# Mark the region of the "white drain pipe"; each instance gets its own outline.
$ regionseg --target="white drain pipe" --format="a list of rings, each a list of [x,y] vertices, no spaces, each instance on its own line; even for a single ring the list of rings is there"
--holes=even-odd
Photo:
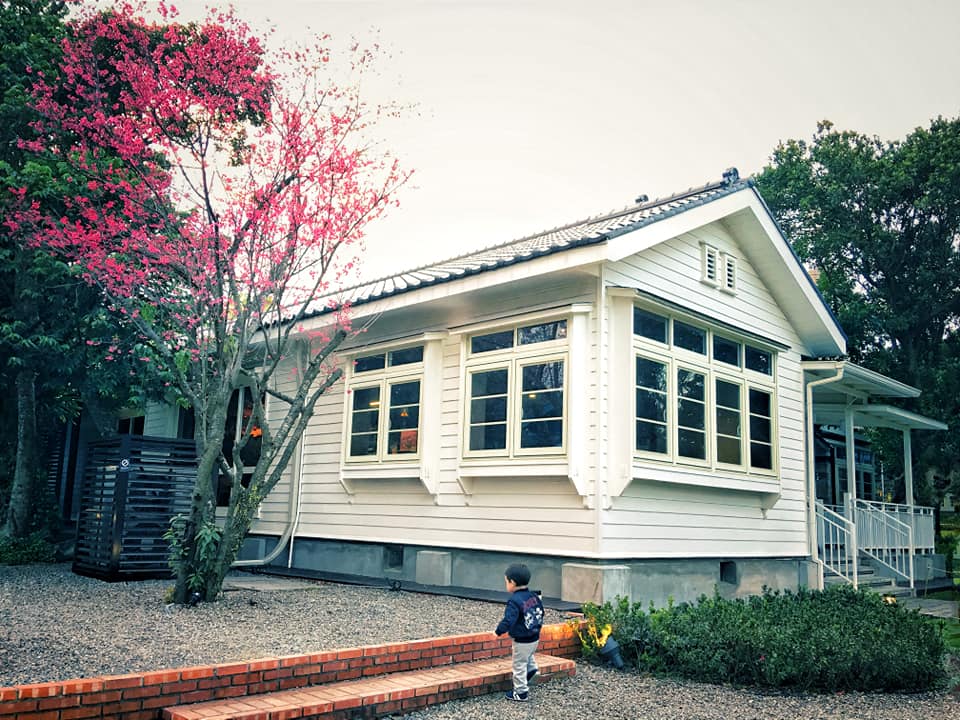
[[[813,562],[817,562],[819,558],[816,534],[816,497],[815,474],[815,460],[813,404],[813,388],[838,381],[843,378],[844,368],[844,362],[835,362],[834,367],[837,375],[808,382],[806,386],[806,418],[808,505],[808,535],[810,542],[810,554]]]

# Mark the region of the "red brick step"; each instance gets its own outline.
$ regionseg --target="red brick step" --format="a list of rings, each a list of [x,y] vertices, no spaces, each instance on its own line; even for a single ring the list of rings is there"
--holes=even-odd
[[[168,707],[163,710],[164,720],[286,720],[290,718],[337,720],[360,717],[373,718],[391,714],[401,714],[446,701],[508,689],[512,684],[511,660],[508,656],[488,660],[439,666],[423,670],[391,673],[360,680],[344,681],[270,693]],[[554,676],[565,677],[575,675],[575,665],[572,660],[537,653],[536,658],[540,671],[538,682]]]

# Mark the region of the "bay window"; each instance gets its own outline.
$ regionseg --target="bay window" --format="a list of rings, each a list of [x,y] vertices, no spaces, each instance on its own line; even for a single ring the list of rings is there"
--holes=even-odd
[[[465,407],[466,424],[464,448],[466,456],[512,456],[563,453],[565,445],[565,362],[565,354],[557,351],[565,347],[567,335],[567,320],[558,320],[476,335],[469,337]]]
[[[635,456],[685,465],[698,465],[742,472],[772,473],[775,467],[775,408],[774,352],[736,338],[734,334],[674,318],[652,310],[634,308],[634,345],[635,379],[634,386]]]
[[[360,356],[354,359],[350,375],[347,461],[384,462],[416,459],[420,451],[420,414],[423,365],[423,346],[407,348]]]

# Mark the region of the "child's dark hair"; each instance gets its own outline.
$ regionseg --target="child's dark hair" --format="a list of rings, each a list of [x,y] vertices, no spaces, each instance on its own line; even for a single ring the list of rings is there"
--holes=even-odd
[[[505,570],[505,576],[508,580],[512,581],[518,586],[522,587],[528,585],[532,574],[525,564],[512,564]]]

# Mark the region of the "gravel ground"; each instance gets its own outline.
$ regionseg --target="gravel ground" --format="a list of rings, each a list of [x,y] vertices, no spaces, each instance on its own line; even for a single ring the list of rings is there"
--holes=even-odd
[[[492,629],[503,613],[499,604],[318,582],[305,589],[286,591],[231,590],[219,602],[192,608],[166,607],[161,599],[170,582],[107,583],[71,574],[69,565],[0,567],[0,686],[255,658]],[[878,720],[960,718],[960,702],[954,694],[938,693],[907,695],[850,693],[826,695],[769,693],[628,674],[579,662],[576,677],[535,686],[531,703],[513,704],[495,695],[450,703],[406,716],[414,720],[476,720],[528,718],[567,720],[625,719],[726,720],[817,718]],[[562,621],[562,615],[549,610],[548,622]]]

